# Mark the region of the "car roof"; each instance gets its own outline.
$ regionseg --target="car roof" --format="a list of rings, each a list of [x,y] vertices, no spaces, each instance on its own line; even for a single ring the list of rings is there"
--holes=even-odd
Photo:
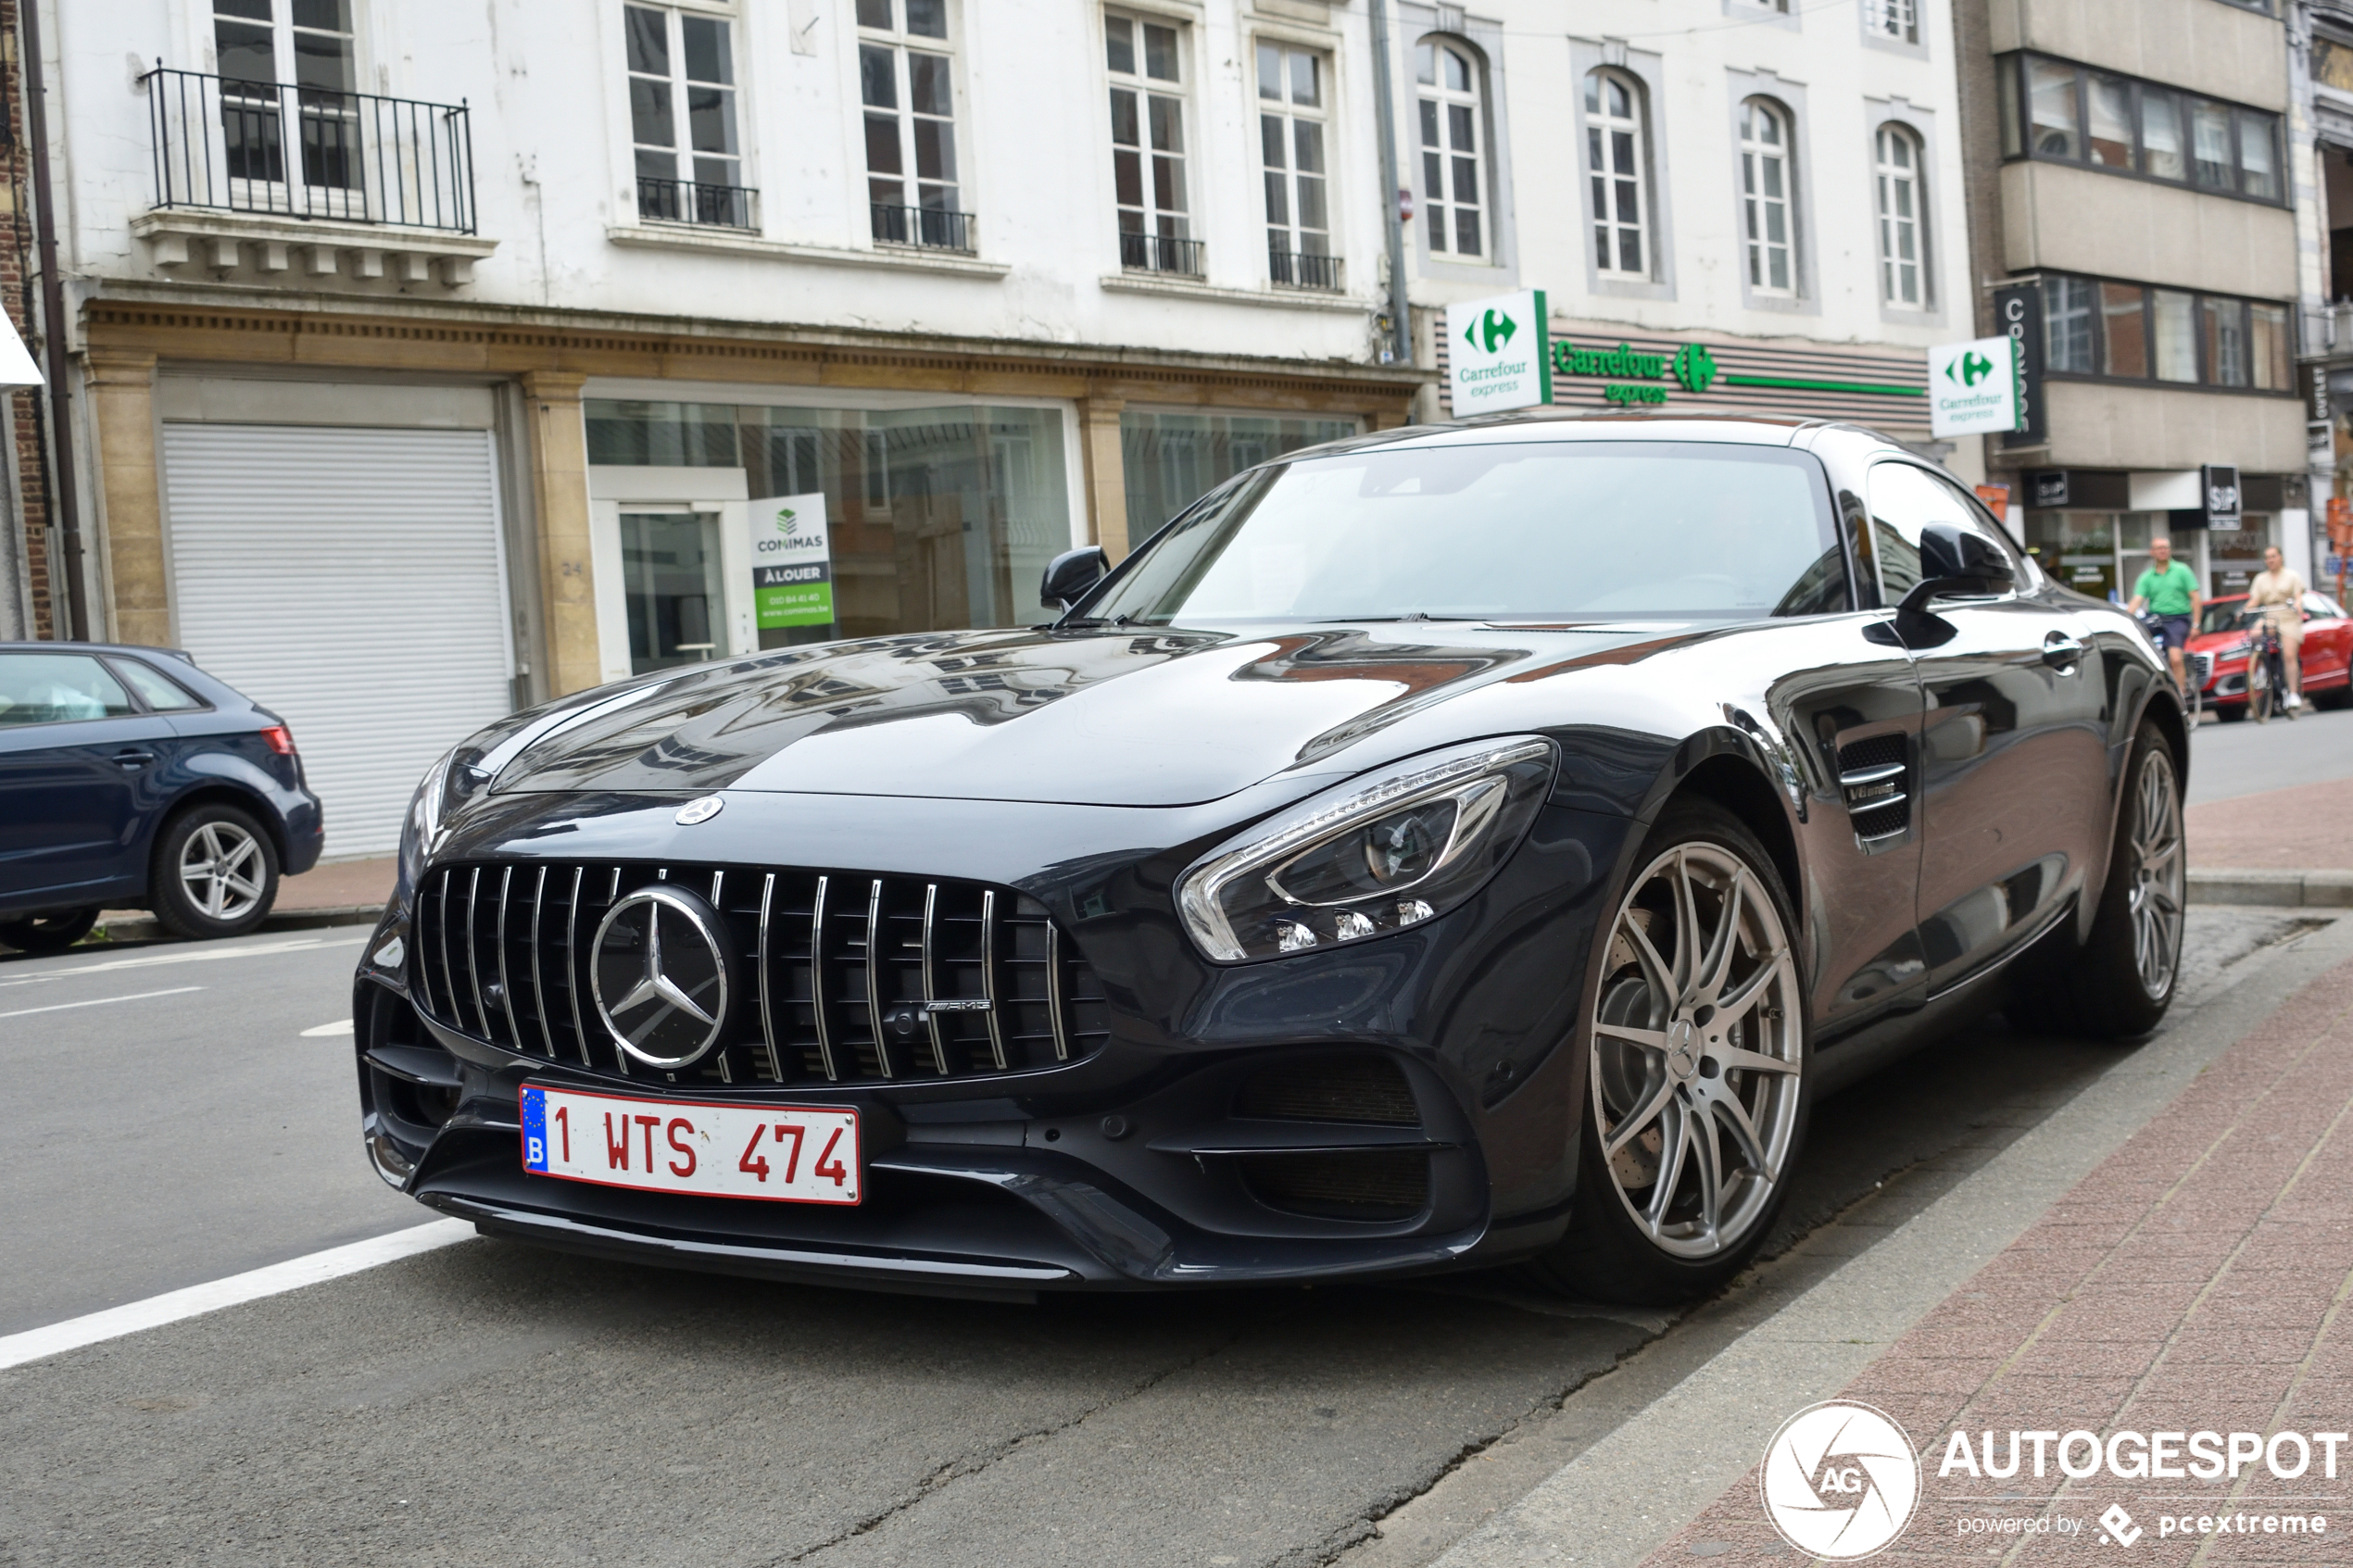
[[[142,645],[120,645],[105,642],[61,641],[0,641],[0,652],[96,652],[166,657],[196,669],[193,656],[185,650]]]
[[[1589,441],[1720,443],[1787,448],[1817,431],[1843,430],[1864,435],[1895,452],[1906,450],[1881,433],[1850,423],[1805,418],[1724,412],[1655,413],[1549,408],[1380,431],[1302,448],[1270,460],[1278,463],[1379,447],[1435,448],[1520,443]]]

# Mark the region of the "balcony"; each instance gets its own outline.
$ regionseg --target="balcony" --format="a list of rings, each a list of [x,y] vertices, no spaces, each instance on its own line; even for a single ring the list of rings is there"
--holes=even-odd
[[[149,101],[154,208],[132,222],[132,232],[149,244],[157,266],[169,270],[201,261],[221,271],[284,272],[299,254],[308,274],[420,282],[437,276],[451,287],[472,282],[472,266],[497,247],[478,236],[469,111],[466,107],[233,79],[157,67],[138,80]]]
[[[1343,264],[1341,258],[1326,255],[1296,252],[1269,247],[1270,280],[1277,284],[1285,287],[1336,293],[1343,289]]]
[[[641,221],[751,231],[758,231],[758,192],[752,189],[641,176],[637,180],[636,207]]]
[[[1166,274],[1193,279],[1204,277],[1204,243],[1200,241],[1160,233],[1123,232],[1119,234],[1122,268],[1126,270]]]
[[[870,207],[872,238],[876,244],[916,247],[970,254],[975,251],[972,228],[975,215],[964,212],[872,203]]]

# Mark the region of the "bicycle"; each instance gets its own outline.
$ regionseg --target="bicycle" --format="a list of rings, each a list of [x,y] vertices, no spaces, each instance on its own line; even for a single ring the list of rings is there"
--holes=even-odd
[[[2188,723],[2194,730],[2201,721],[2204,702],[2198,659],[2185,649],[2182,651],[2183,673],[2179,688]],[[2160,659],[2169,658],[2159,619],[2153,612],[2144,609],[2133,616]]]
[[[2277,629],[2269,617],[2258,611],[2250,629],[2250,644],[2247,680],[2249,711],[2258,723],[2265,723],[2274,711],[2285,711],[2293,721],[2296,709],[2284,705],[2287,684],[2283,646]]]

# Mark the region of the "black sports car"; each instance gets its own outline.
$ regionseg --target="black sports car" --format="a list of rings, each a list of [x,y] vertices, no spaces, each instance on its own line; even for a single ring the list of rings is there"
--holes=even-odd
[[[1514,420],[1387,433],[1299,452],[1219,486],[1105,575],[1101,551],[1073,551],[1047,571],[1051,626],[873,637],[667,671],[514,716],[459,746],[418,791],[397,894],[359,971],[356,1011],[366,1148],[387,1182],[497,1235],[688,1267],[956,1293],[1294,1281],[1526,1262],[1567,1289],[1629,1299],[1684,1296],[1726,1278],[1761,1240],[1787,1184],[1813,1098],[1987,1006],[2077,1032],[2145,1032],[2170,1003],[2183,935],[2184,725],[2160,664],[2130,618],[2052,583],[1948,475],[1863,429],[1799,420],[1617,416]]]

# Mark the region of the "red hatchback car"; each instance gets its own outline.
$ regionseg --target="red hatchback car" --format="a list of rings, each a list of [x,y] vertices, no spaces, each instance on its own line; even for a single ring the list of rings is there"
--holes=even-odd
[[[2244,594],[2208,600],[2186,654],[2206,702],[2225,721],[2240,720],[2247,714],[2248,613]],[[2308,591],[2303,600],[2306,613],[2301,647],[2302,690],[2315,705],[2334,707],[2347,702],[2353,675],[2353,623],[2343,607],[2322,593]]]

